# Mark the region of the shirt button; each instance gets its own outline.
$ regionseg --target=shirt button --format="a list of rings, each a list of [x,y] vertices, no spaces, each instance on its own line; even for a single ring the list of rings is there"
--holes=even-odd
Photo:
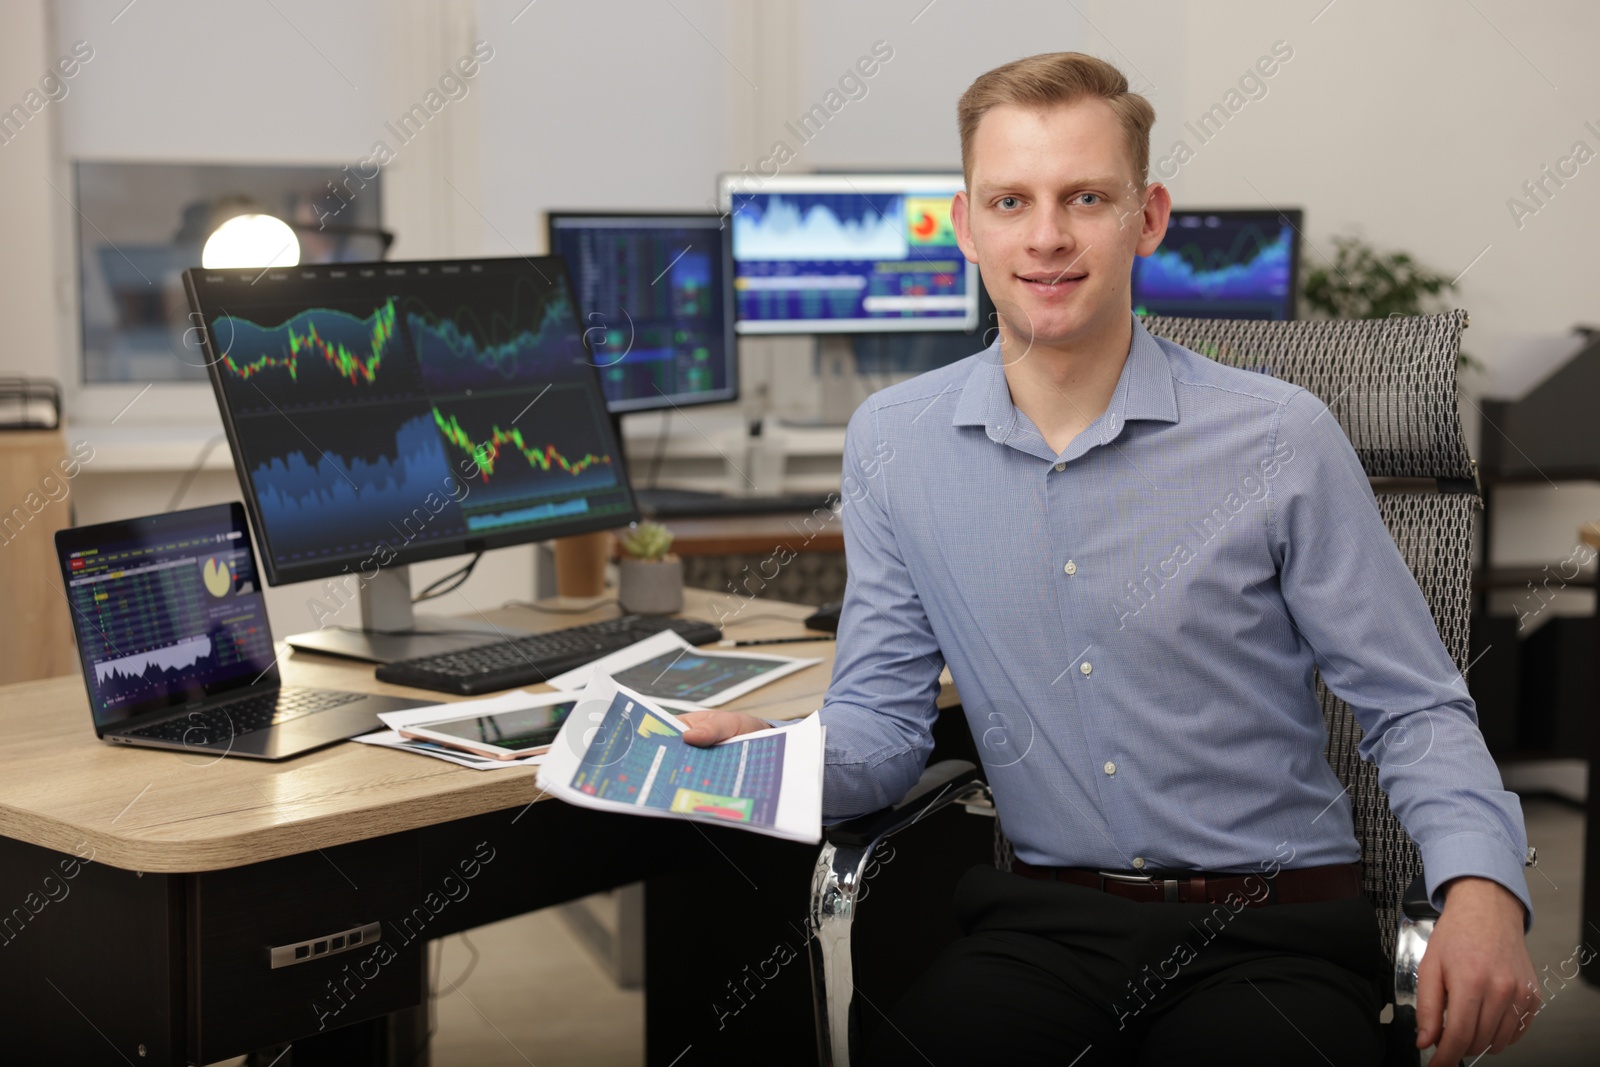
[[[1116,763],[1109,761],[1104,764],[1104,773],[1107,775],[1114,775],[1116,771]]]
[[[1055,471],[1060,472],[1064,471],[1066,466],[1065,462],[1060,462],[1054,465]]]
[[[1068,560],[1064,566],[1064,573],[1070,576],[1075,574],[1078,568],[1074,561]]]
[[[1134,857],[1132,861],[1132,866],[1137,869],[1142,869],[1145,865],[1145,861],[1143,857]]]
[[[1085,661],[1080,664],[1080,672],[1085,676],[1091,675],[1092,670],[1092,665],[1087,661]]]

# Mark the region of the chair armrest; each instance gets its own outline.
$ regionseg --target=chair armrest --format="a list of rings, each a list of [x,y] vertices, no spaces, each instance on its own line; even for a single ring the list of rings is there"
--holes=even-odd
[[[1393,978],[1393,996],[1394,1012],[1390,1036],[1392,1046],[1403,1051],[1410,1049],[1416,1033],[1416,1014],[1419,967],[1436,922],[1440,915],[1429,900],[1423,875],[1418,874],[1407,887],[1402,896],[1395,951]]]
[[[1419,874],[1409,884],[1402,895],[1401,902],[1401,913],[1413,921],[1436,920],[1440,917],[1440,913],[1433,905],[1428,895],[1424,876]]]
[[[888,837],[955,803],[982,800],[992,804],[988,788],[971,762],[951,760],[928,767],[904,799],[897,805],[825,829],[822,848],[813,872],[808,920],[808,943],[816,1018],[819,1064],[848,1067],[855,1042],[854,983],[851,949],[851,931],[867,867],[879,845]]]
[[[898,804],[835,825],[824,830],[824,839],[836,845],[854,847],[869,846],[899,831],[970,793],[969,787],[980,782],[976,766],[967,761],[947,760],[927,767],[913,787]]]

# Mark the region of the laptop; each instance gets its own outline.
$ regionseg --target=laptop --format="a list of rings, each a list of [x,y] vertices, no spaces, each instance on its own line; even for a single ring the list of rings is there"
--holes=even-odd
[[[59,531],[55,541],[97,737],[109,743],[271,760],[283,759],[381,728],[377,713],[419,706],[426,702],[359,693],[283,686],[243,506],[238,502]]]

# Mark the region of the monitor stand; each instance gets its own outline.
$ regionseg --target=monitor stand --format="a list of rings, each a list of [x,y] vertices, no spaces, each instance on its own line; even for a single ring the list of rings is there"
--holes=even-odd
[[[527,636],[527,631],[478,619],[414,614],[408,566],[381,568],[375,577],[360,584],[358,599],[362,628],[332,626],[289,636],[286,641],[293,649],[380,663],[386,663],[447,652],[508,638]]]

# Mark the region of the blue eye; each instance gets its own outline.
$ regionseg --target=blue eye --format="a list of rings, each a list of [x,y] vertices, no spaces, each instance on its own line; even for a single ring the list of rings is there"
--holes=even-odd
[[[1080,201],[1086,198],[1091,198],[1097,201],[1103,200],[1102,199],[1099,194],[1091,193],[1079,194]],[[1093,204],[1089,204],[1085,206],[1093,206]]]
[[[997,204],[1003,208],[1001,209],[1008,209],[1008,201],[1012,204],[1016,204],[1021,202],[1016,197],[1012,196],[1001,197]]]

